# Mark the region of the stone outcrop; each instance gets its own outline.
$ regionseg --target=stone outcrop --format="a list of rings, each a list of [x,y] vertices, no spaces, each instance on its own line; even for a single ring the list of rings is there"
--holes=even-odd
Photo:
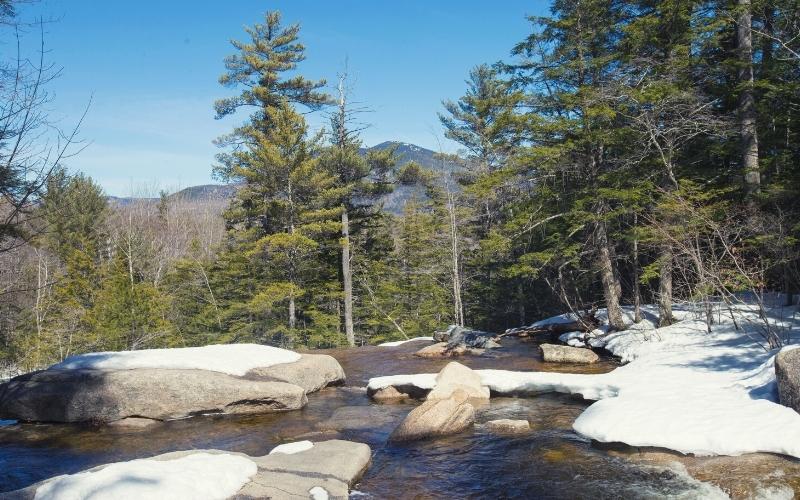
[[[500,347],[500,345],[494,340],[495,334],[483,331],[471,329],[456,325],[450,325],[446,330],[435,332],[433,337],[436,342],[443,342],[447,344],[448,349],[453,349],[459,346],[466,348],[481,349],[488,349]]]
[[[447,399],[453,396],[456,391],[463,391],[469,399],[475,399],[488,400],[490,397],[489,387],[483,386],[480,376],[475,371],[457,362],[451,362],[437,374],[435,386],[427,396],[427,400],[436,400]]]
[[[793,349],[791,350],[783,350],[776,355],[775,362],[775,371],[780,403],[795,410],[800,413],[800,349]]]
[[[410,441],[453,434],[458,433],[472,426],[475,420],[475,409],[468,401],[468,395],[461,390],[457,390],[450,398],[446,399],[426,401],[409,413],[405,419],[393,432],[390,437],[390,441]]]
[[[589,349],[551,344],[542,344],[540,348],[545,362],[567,363],[586,364],[590,364],[598,362],[600,358],[596,353]]]
[[[134,417],[161,420],[167,420],[205,414],[247,414],[299,409],[307,403],[306,394],[332,384],[341,384],[344,380],[344,372],[336,359],[326,355],[302,355],[299,361],[252,369],[241,377],[215,371],[196,369],[138,368],[132,369],[96,369],[92,368],[50,369],[22,375],[0,385],[0,418],[47,422],[78,422],[87,421],[103,423]]]
[[[174,452],[156,456],[149,460],[160,461],[173,460],[199,452],[215,454],[231,454],[245,457],[253,461],[257,467],[257,472],[231,499],[284,499],[311,498],[315,492],[319,498],[347,498],[351,487],[358,481],[371,463],[371,449],[365,444],[339,440],[315,442],[311,448],[291,454],[279,453],[258,457],[251,457],[243,454],[217,450],[198,450]],[[3,498],[11,500],[31,500],[35,497],[37,489],[50,480],[46,480],[21,490],[3,494]],[[88,469],[94,471],[103,469],[106,465]]]

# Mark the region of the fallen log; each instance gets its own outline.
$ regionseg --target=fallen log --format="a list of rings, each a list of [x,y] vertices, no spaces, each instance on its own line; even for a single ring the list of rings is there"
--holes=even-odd
[[[595,329],[600,325],[600,321],[596,317],[593,311],[574,321],[555,323],[551,323],[539,326],[520,327],[509,329],[499,336],[504,337],[508,336],[519,337],[531,337],[544,334],[555,336],[570,332],[589,332]]]

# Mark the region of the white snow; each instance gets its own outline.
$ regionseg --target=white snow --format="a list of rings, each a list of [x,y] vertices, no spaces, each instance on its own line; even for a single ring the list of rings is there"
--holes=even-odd
[[[196,453],[171,460],[145,459],[114,463],[99,470],[55,477],[38,487],[34,500],[81,500],[90,498],[94,500],[136,500],[145,498],[179,500],[220,500],[232,496],[257,473],[257,464],[243,456],[224,454]]]
[[[379,346],[386,347],[393,347],[402,345],[406,343],[418,341],[434,341],[433,337],[427,336],[420,336],[422,337],[417,337],[405,340],[398,341],[386,342],[377,345]]]
[[[759,323],[754,307],[740,306],[736,312],[738,325],[744,329],[738,331],[732,320],[721,313],[709,334],[705,324],[688,310],[676,311],[677,323],[665,328],[649,329],[645,326],[606,335],[602,338],[607,349],[628,363],[609,373],[596,375],[543,372],[515,372],[499,370],[478,370],[483,382],[494,392],[509,394],[528,395],[551,391],[575,394],[597,401],[578,417],[573,426],[578,433],[601,442],[622,442],[634,446],[652,446],[701,455],[735,455],[761,451],[800,457],[800,414],[778,403],[773,363],[776,351],[768,352],[759,346]],[[372,390],[391,385],[415,385],[426,390],[435,384],[435,374],[403,375],[373,378],[368,384]],[[779,319],[773,319],[778,326],[797,330],[798,325]],[[549,320],[558,322],[564,315]]]
[[[16,420],[4,420],[0,419],[0,427],[7,426],[9,426],[17,424],[19,422]]]
[[[312,449],[314,445],[311,441],[306,440],[300,441],[287,443],[279,445],[272,449],[269,453],[269,455],[276,454],[293,454],[305,451]]]
[[[295,362],[300,359],[300,355],[292,351],[269,346],[253,344],[225,344],[200,347],[93,353],[72,356],[60,363],[53,365],[49,369],[78,369],[83,368],[116,370],[146,368],[185,369],[196,369],[220,372],[236,376],[243,376],[251,369],[259,367],[267,367],[278,364]]]
[[[315,486],[308,491],[312,500],[329,500],[329,495],[328,491],[323,488],[319,486]]]

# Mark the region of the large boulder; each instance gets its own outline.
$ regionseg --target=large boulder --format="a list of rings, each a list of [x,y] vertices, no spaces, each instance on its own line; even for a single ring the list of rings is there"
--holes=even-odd
[[[405,419],[393,432],[390,436],[390,441],[410,441],[459,433],[473,425],[475,421],[475,408],[467,402],[469,398],[463,391],[457,390],[451,398],[439,400],[428,400],[410,412]]]
[[[784,350],[778,353],[775,359],[775,370],[780,403],[795,410],[800,413],[800,349]]]
[[[483,385],[480,377],[477,372],[457,362],[450,362],[438,374],[436,378],[436,384],[427,396],[427,400],[439,400],[451,398],[456,391],[463,391],[464,394],[471,399],[477,399],[488,400],[490,396],[489,388]]]
[[[245,376],[249,378],[272,380],[294,384],[303,388],[306,393],[312,393],[330,385],[342,385],[345,381],[345,373],[341,366],[336,359],[328,355],[303,354],[298,361],[251,369]]]
[[[545,362],[588,364],[596,363],[600,359],[598,355],[590,349],[550,344],[542,344],[540,348]]]
[[[299,409],[308,402],[302,387],[284,382],[246,379],[214,371],[146,368],[125,370],[67,369],[51,369],[22,375],[0,385],[0,417],[25,421],[68,422],[92,421],[97,422],[110,422],[129,417],[140,417],[163,420],[180,418],[208,413],[237,414]]]
[[[169,498],[169,493],[163,490],[170,488],[170,492],[176,493],[175,488],[186,494],[187,485],[198,488],[197,482],[211,483],[218,490],[218,485],[234,481],[227,499],[253,498],[287,499],[306,498],[347,498],[351,487],[358,481],[371,462],[371,450],[366,444],[337,440],[313,443],[309,446],[283,447],[266,456],[252,457],[244,454],[217,450],[197,450],[173,452],[137,461],[144,466],[135,470],[135,481],[131,481],[132,474],[109,473],[115,468],[124,473],[135,462],[125,462],[99,466],[75,475],[58,476],[10,493],[2,494],[8,500],[32,500],[38,495],[52,494],[55,498],[75,492],[87,497],[97,493],[100,487],[107,493],[124,489],[129,498],[153,497],[153,487],[159,488],[159,493]],[[182,459],[201,458],[206,465],[214,465],[213,457],[220,457],[219,464],[227,467],[220,469],[193,467],[182,468],[179,464]],[[195,492],[197,498],[216,495],[208,490]],[[239,466],[239,470],[230,468]]]
[[[467,348],[482,349],[496,348],[501,346],[494,340],[495,334],[483,331],[471,329],[456,325],[450,325],[446,330],[435,332],[433,337],[436,342],[446,342],[448,349],[453,349],[459,346]]]
[[[479,355],[483,353],[483,349],[473,349],[458,345],[450,348],[448,344],[444,342],[440,342],[424,347],[413,354],[418,357],[429,358],[456,357],[471,354]]]

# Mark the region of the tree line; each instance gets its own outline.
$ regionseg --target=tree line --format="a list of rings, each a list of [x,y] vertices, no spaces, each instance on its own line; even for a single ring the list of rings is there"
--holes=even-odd
[[[800,118],[800,11],[796,1],[720,0],[554,0],[549,16],[530,18],[531,33],[512,48],[508,60],[478,65],[469,72],[463,97],[443,103],[440,117],[445,136],[460,146],[458,154],[440,154],[441,160],[459,164],[455,172],[399,162],[393,150],[362,152],[360,113],[345,70],[332,86],[300,76],[305,55],[298,24],[285,25],[276,11],[248,29],[246,41],[235,41],[219,82],[233,94],[214,103],[217,118],[247,115],[246,121],[218,140],[217,178],[242,186],[224,208],[165,196],[160,201],[110,207],[100,188],[87,176],[69,175],[54,162],[40,171],[38,186],[11,152],[15,130],[7,128],[2,140],[5,224],[3,228],[0,357],[29,370],[76,352],[232,342],[256,342],[296,348],[356,345],[424,335],[452,323],[496,331],[525,324],[546,314],[607,308],[611,328],[619,330],[644,317],[641,304],[658,303],[657,324],[670,325],[675,302],[691,302],[705,308],[712,325],[711,303],[733,306],[744,292],[754,293],[760,305],[766,291],[782,291],[790,304],[800,285],[800,234],[798,122]],[[381,210],[381,198],[401,184],[421,187],[398,216]],[[308,112],[325,113],[330,126],[314,134],[304,119]],[[785,340],[765,327],[764,346],[775,347]]]

